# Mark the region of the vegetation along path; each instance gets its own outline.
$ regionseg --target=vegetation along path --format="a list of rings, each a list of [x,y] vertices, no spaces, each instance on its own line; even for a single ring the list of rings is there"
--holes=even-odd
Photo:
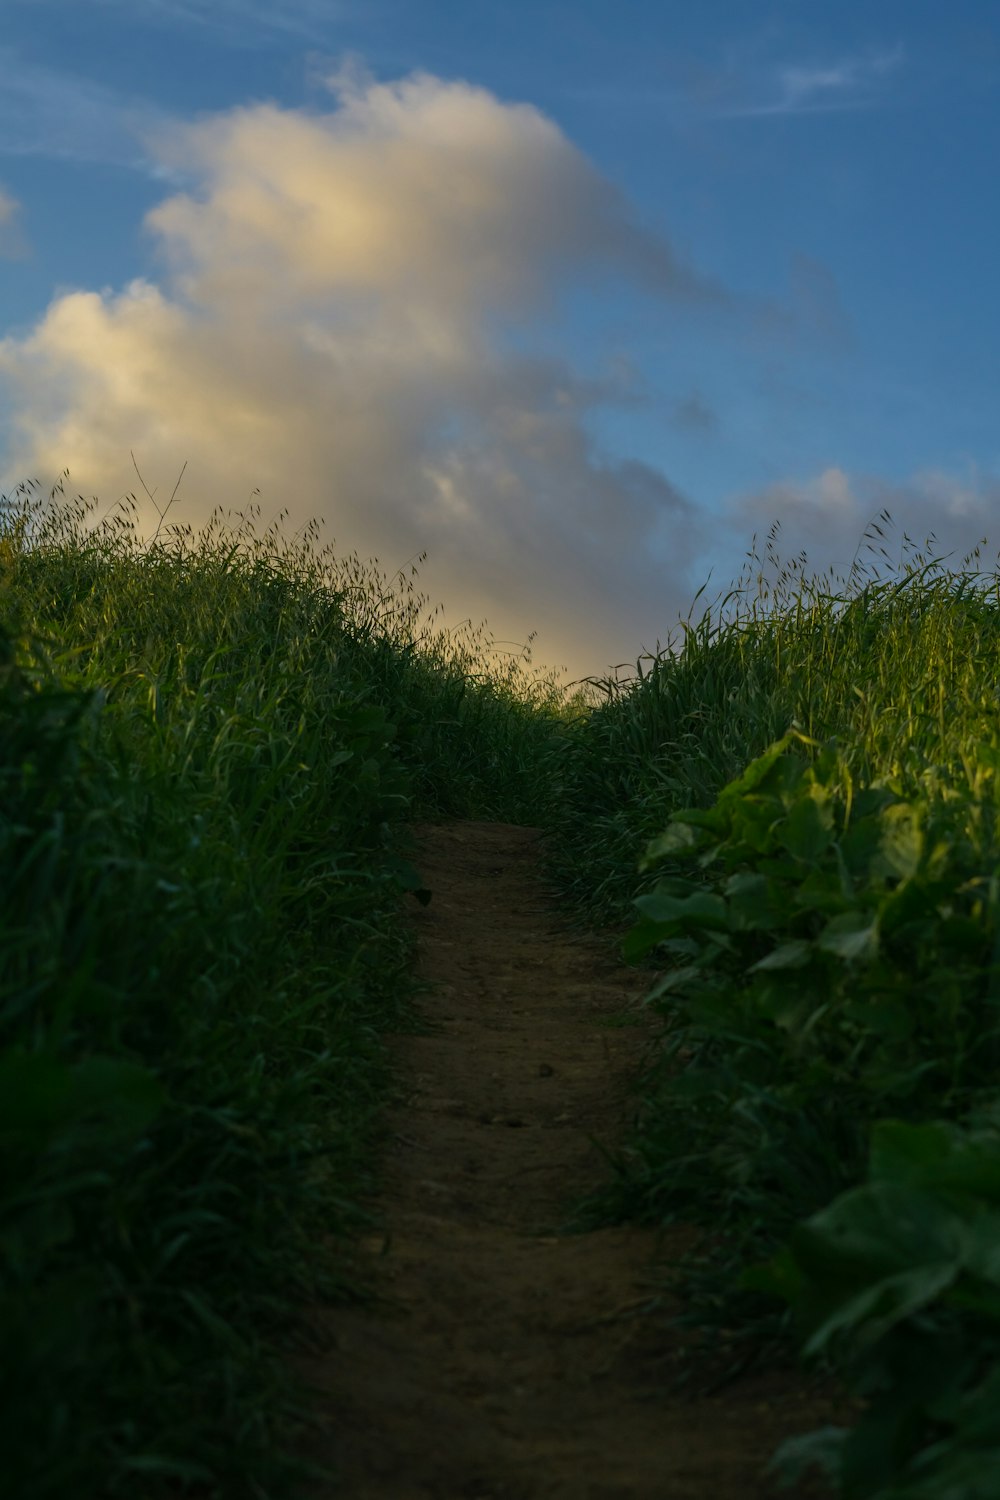
[[[428,1033],[400,1038],[399,1070],[411,1091],[391,1117],[377,1232],[363,1245],[381,1298],[376,1305],[323,1313],[326,1349],[307,1359],[305,1372],[321,1391],[323,1430],[316,1453],[342,1473],[335,1493],[367,1500],[601,1500],[754,1497],[771,1493],[761,1471],[780,1439],[816,1425],[827,1415],[792,1376],[756,1373],[707,1396],[677,1394],[683,1340],[657,1292],[653,1265],[690,1244],[688,1231],[675,1230],[669,1243],[633,1226],[561,1234],[573,1204],[607,1174],[600,1143],[613,1146],[626,1121],[629,1079],[640,1060],[643,1029],[613,1024],[642,995],[643,975],[614,965],[604,945],[569,932],[547,897],[538,873],[539,837],[535,829],[468,821],[420,828],[419,868],[433,900],[415,914]]]

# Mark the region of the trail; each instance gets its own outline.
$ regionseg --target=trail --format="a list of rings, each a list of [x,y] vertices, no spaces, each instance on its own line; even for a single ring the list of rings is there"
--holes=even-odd
[[[760,1472],[779,1440],[830,1420],[829,1410],[792,1374],[754,1374],[709,1396],[686,1396],[673,1389],[684,1359],[683,1338],[651,1304],[658,1292],[652,1257],[676,1255],[691,1244],[691,1231],[677,1230],[660,1242],[651,1231],[619,1226],[582,1234],[559,1233],[574,1199],[606,1178],[608,1167],[594,1139],[615,1146],[627,1124],[628,1083],[641,1057],[642,1028],[607,1025],[643,993],[644,979],[610,961],[603,946],[567,930],[540,883],[538,832],[515,826],[469,822],[420,827],[419,869],[434,899],[416,914],[419,973],[433,985],[420,1004],[431,1034],[398,1038],[399,1069],[413,1091],[393,1112],[377,1213],[382,1229],[359,1248],[384,1302],[381,1306],[333,1309],[322,1316],[330,1348],[301,1362],[322,1393],[320,1412],[326,1431],[311,1450],[340,1467],[342,1484],[315,1492],[320,1500],[634,1500],[763,1500],[775,1493]]]

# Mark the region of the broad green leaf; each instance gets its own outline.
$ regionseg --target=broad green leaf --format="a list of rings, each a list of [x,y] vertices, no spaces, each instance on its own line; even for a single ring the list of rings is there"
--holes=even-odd
[[[674,819],[664,833],[650,842],[640,863],[640,870],[644,871],[661,859],[670,856],[682,855],[705,844],[709,836],[703,827],[700,832],[692,820],[683,819],[683,814],[675,814]]]
[[[785,899],[785,910],[787,915],[787,900],[791,900],[797,910],[809,910],[831,915],[843,911],[846,899],[839,874],[825,865],[808,873],[788,890]]]
[[[997,1424],[997,1414],[1000,1409],[1000,1364],[994,1361],[984,1378],[970,1390],[967,1385],[957,1400],[949,1403],[947,1410],[937,1413],[956,1425],[962,1443],[974,1451],[978,1445],[981,1454],[984,1448],[992,1449],[1000,1459],[1000,1435]],[[929,1464],[933,1456],[928,1453],[927,1458]]]
[[[738,931],[768,930],[781,924],[782,918],[775,901],[771,882],[761,873],[741,872],[731,876],[725,883],[724,892],[728,905],[730,930]]]
[[[924,848],[924,837],[920,809],[909,804],[897,803],[884,809],[880,818],[881,831],[880,854],[887,870],[903,879],[910,879],[918,872]]]
[[[635,899],[634,905],[646,919],[661,924],[676,924],[684,930],[703,927],[724,930],[728,927],[727,907],[724,898],[708,892],[696,892],[687,897],[680,898],[658,889]]]
[[[753,991],[754,1008],[758,1015],[766,1018],[792,1038],[792,1042],[804,1032],[810,1018],[817,1010],[812,976],[797,968],[774,970],[761,976],[756,980]]]
[[[839,847],[847,868],[853,876],[860,878],[868,877],[876,863],[881,863],[880,851],[883,835],[882,825],[876,816],[861,818],[854,807],[850,824],[839,840]]]
[[[935,1195],[893,1182],[875,1182],[846,1193],[794,1232],[790,1248],[803,1274],[803,1291],[797,1305],[810,1333],[807,1351],[817,1353],[836,1335],[847,1332],[871,1341],[916,1311],[937,1299],[958,1277],[973,1245],[968,1226],[954,1209]]]
[[[879,936],[878,921],[864,912],[847,912],[834,917],[827,925],[817,940],[817,947],[824,951],[832,953],[847,961],[870,961],[877,956],[879,949]]]
[[[765,782],[769,782],[773,790],[789,790],[799,782],[807,764],[802,760],[786,753],[791,745],[806,738],[794,730],[790,730],[777,741],[773,742],[763,754],[750,762],[742,773],[725,787],[719,797],[719,804],[738,801],[746,794],[762,787]]]
[[[1000,1206],[1000,1133],[990,1130],[979,1135],[964,1131],[950,1122],[912,1124],[899,1121],[881,1121],[872,1130],[870,1165],[871,1179],[970,1195],[985,1204]]]
[[[626,962],[633,962],[647,955],[652,949],[665,940],[666,934],[662,925],[643,918],[629,929],[622,940],[621,951]]]
[[[889,1329],[934,1301],[953,1283],[958,1272],[954,1264],[946,1261],[929,1264],[917,1264],[907,1269],[873,1280],[842,1300],[808,1337],[802,1351],[807,1357],[821,1353],[840,1333],[850,1333],[872,1343]]]
[[[794,1233],[792,1245],[805,1268],[846,1281],[882,1273],[889,1274],[917,1263],[961,1262],[967,1235],[966,1225],[952,1207],[932,1193],[890,1180],[871,1182],[841,1195]]]
[[[981,1312],[989,1308],[1000,1332],[1000,1213],[992,1212],[974,1213],[971,1221],[968,1246],[963,1267],[981,1282],[991,1284],[994,1290],[989,1294],[983,1296],[984,1288],[974,1301]]]
[[[937,906],[933,889],[927,886],[924,880],[915,879],[903,882],[894,890],[887,892],[881,899],[879,914],[880,927],[886,936],[899,934],[902,942],[906,928],[919,924],[926,930],[927,924],[937,921]]]
[[[651,1002],[665,995],[671,994],[697,983],[704,979],[704,971],[701,965],[684,965],[669,972],[659,979],[645,997],[646,1002]]]
[[[801,796],[791,807],[784,821],[776,831],[779,844],[797,858],[809,862],[816,861],[828,847],[832,838],[833,820],[832,808],[826,803],[821,804],[814,796]]]
[[[963,1445],[964,1432],[960,1427],[955,1436],[944,1439],[919,1456],[911,1466],[911,1473],[901,1476],[886,1496],[886,1500],[995,1500],[1000,1493],[1000,1446]]]
[[[737,860],[744,861],[756,854],[770,853],[777,845],[777,831],[781,828],[784,812],[783,804],[776,799],[750,795],[741,800],[732,807],[732,832],[728,845],[723,845],[722,850],[728,854],[730,861]],[[794,873],[799,874],[798,866],[793,866]]]
[[[796,969],[806,966],[813,956],[813,943],[797,939],[784,944],[767,955],[749,968],[748,973],[773,970]]]
[[[675,810],[671,816],[671,822],[679,824],[688,824],[694,827],[700,827],[713,831],[718,831],[721,822],[719,813],[716,808],[703,808],[689,807]]]
[[[817,1469],[831,1481],[835,1480],[839,1472],[843,1452],[849,1429],[828,1425],[816,1430],[787,1439],[779,1447],[767,1467],[767,1472],[775,1474],[784,1489],[805,1479],[811,1470]]]
[[[878,815],[886,808],[899,801],[899,794],[886,785],[876,781],[869,786],[863,787],[855,794],[853,801],[852,820],[873,820],[876,827]]]

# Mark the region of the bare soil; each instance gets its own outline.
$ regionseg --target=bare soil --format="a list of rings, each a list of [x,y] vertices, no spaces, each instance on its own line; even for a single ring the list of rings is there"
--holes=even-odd
[[[418,867],[434,898],[425,909],[413,902],[420,973],[431,985],[420,1006],[431,1030],[397,1038],[398,1068],[411,1092],[391,1113],[375,1232],[357,1248],[362,1267],[380,1294],[377,1303],[318,1313],[327,1347],[299,1361],[316,1388],[320,1431],[309,1449],[341,1472],[337,1487],[315,1490],[319,1500],[669,1500],[763,1500],[776,1492],[761,1471],[780,1440],[831,1420],[831,1405],[792,1371],[750,1374],[708,1396],[676,1390],[687,1352],[662,1297],[663,1265],[691,1247],[693,1231],[613,1227],[585,1233],[562,1232],[576,1200],[608,1177],[607,1157],[628,1130],[628,1086],[650,1036],[639,1008],[644,976],[616,964],[605,941],[583,939],[563,922],[539,878],[539,834],[524,827],[467,822],[421,827]],[[631,1010],[639,1025],[614,1024]]]

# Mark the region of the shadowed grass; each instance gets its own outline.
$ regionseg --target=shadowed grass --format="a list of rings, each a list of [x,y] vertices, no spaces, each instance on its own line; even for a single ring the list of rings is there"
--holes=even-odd
[[[440,630],[409,579],[317,549],[315,529],[288,543],[277,528],[258,536],[252,514],[139,543],[127,507],[99,525],[83,503],[40,503],[26,486],[0,509],[0,1124],[4,1168],[0,1191],[0,1397],[5,1483],[20,1500],[193,1494],[248,1497],[286,1493],[298,1466],[289,1455],[299,1398],[279,1357],[298,1307],[311,1297],[355,1295],[337,1246],[359,1224],[378,1109],[389,1081],[379,1036],[407,1022],[408,952],[400,903],[421,881],[407,861],[406,819],[445,812],[522,817],[539,790],[525,768],[559,698],[517,658],[491,671],[486,636]]]
[[[770,584],[761,568],[755,600],[744,581],[685,635],[678,653],[641,662],[633,681],[600,683],[605,700],[565,733],[555,767],[550,868],[590,921],[617,925],[633,915],[624,953],[658,971],[647,1002],[665,1025],[661,1052],[637,1083],[636,1128],[611,1186],[590,1205],[591,1217],[702,1222],[707,1235],[679,1276],[687,1314],[731,1374],[796,1334],[809,1360],[836,1370],[869,1405],[858,1426],[789,1445],[782,1459],[790,1475],[817,1461],[848,1500],[987,1500],[1000,1476],[995,1417],[1000,1381],[1000,1262],[996,1257],[1000,1172],[1000,573],[951,572],[904,541],[904,555],[893,577],[857,563],[840,587],[806,577],[804,557]],[[885,512],[864,539],[885,564]]]
[[[848,580],[808,579],[804,556],[782,569],[771,531],[765,557],[669,651],[639,661],[634,679],[594,681],[571,701],[520,652],[499,663],[486,630],[445,631],[409,576],[319,549],[314,527],[294,541],[218,515],[199,537],[174,528],[141,545],[126,507],[96,525],[90,510],[21,493],[0,506],[0,1111],[1,1417],[7,1475],[19,1497],[289,1495],[300,1400],[280,1357],[297,1309],[311,1297],[362,1295],[344,1270],[343,1239],[362,1219],[372,1138],[388,1085],[381,1033],[407,1023],[411,985],[401,903],[421,885],[407,858],[406,822],[418,816],[494,817],[543,825],[552,877],[580,921],[623,929],[628,957],[647,966],[664,1045],[636,1086],[636,1129],[591,1217],[701,1221],[711,1232],[681,1276],[689,1312],[735,1368],[796,1333],[808,1357],[839,1371],[870,1404],[856,1431],[821,1434],[786,1455],[790,1467],[821,1458],[849,1500],[991,1500],[1000,1466],[994,1430],[1000,1363],[1000,1263],[996,1257],[1000,1121],[1000,573],[952,572],[905,541],[897,565],[887,556],[884,512],[862,540],[878,565],[855,562]]]

